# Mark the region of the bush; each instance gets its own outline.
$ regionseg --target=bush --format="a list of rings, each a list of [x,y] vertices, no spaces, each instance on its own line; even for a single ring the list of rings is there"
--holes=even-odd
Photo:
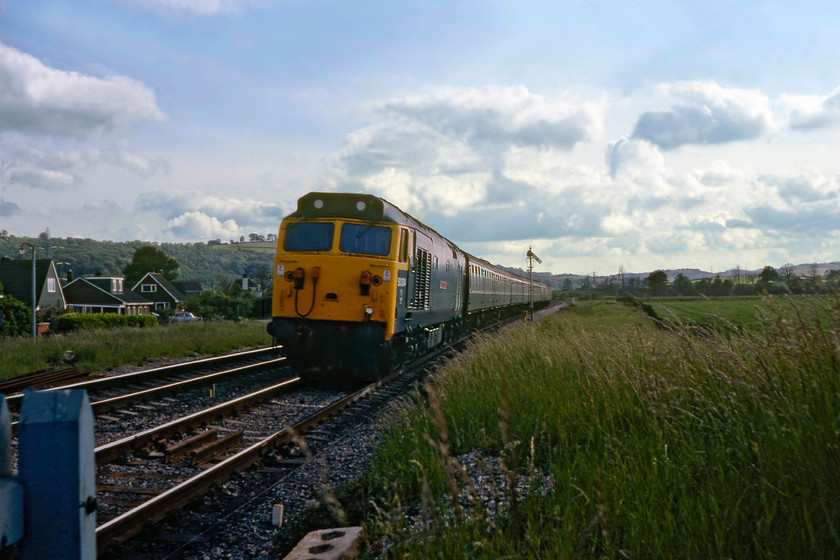
[[[6,337],[19,336],[23,336],[29,333],[31,317],[31,308],[20,301],[8,295],[0,300],[0,313],[2,313],[2,324],[0,324],[0,335]]]
[[[69,314],[58,317],[56,326],[56,330],[63,333],[76,331],[86,329],[110,329],[120,327],[148,327],[157,325],[159,320],[153,315],[124,315],[113,313],[101,313],[97,314]]]

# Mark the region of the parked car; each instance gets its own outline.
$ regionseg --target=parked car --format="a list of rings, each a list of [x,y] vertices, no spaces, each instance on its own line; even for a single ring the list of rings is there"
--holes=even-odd
[[[176,323],[180,322],[199,321],[202,319],[194,315],[190,312],[179,312],[174,314],[170,318],[170,322]]]

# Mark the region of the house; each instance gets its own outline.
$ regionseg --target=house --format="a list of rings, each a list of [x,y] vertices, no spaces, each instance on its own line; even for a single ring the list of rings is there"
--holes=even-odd
[[[69,282],[63,289],[69,311],[77,313],[114,313],[128,315],[140,315],[150,313],[154,303],[146,298],[131,291],[125,291],[124,278],[120,277],[80,277]]]
[[[36,310],[51,308],[63,311],[66,307],[65,298],[54,263],[52,259],[36,259],[35,266]],[[32,259],[23,258],[14,260],[8,259],[0,259],[0,282],[3,286],[5,294],[9,295],[21,301],[27,305],[31,305],[32,295]]]
[[[191,281],[183,280],[181,281],[175,281],[171,282],[174,287],[184,295],[184,297],[191,297],[200,295],[203,290],[200,281]]]
[[[241,287],[243,292],[251,293],[257,296],[262,295],[262,290],[259,284],[251,278],[247,276],[243,276],[233,282],[233,285]]]
[[[153,302],[153,310],[167,310],[171,312],[180,311],[182,302],[185,296],[168,280],[161,273],[150,272],[143,276],[137,283],[132,286],[131,291],[144,297]]]

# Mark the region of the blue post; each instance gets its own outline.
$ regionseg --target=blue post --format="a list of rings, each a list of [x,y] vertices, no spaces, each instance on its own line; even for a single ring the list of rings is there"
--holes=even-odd
[[[96,556],[95,513],[96,503],[93,416],[86,393],[83,389],[45,392],[26,391],[21,410],[18,437],[18,479],[24,486],[24,521],[25,535],[21,545],[21,560],[94,560]]]
[[[8,407],[4,395],[0,394],[0,550],[23,538],[23,486],[13,478],[11,456],[11,420]]]

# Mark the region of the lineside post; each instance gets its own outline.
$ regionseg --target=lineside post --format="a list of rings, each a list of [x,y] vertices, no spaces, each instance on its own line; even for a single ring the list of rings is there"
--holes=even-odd
[[[96,556],[96,501],[93,414],[85,390],[41,391],[30,391],[25,393],[21,409],[18,436],[18,479],[23,486],[25,534],[20,546],[20,560],[66,559],[71,560],[94,560]]]

